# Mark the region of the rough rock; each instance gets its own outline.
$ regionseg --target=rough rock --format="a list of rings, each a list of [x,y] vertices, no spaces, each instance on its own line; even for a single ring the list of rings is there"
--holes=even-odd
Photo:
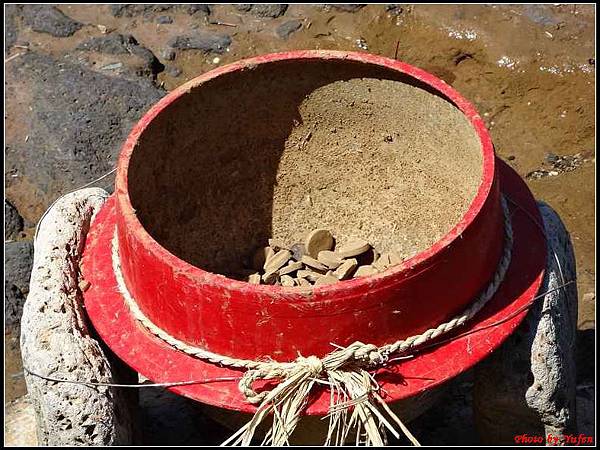
[[[544,27],[554,27],[561,22],[560,16],[556,12],[554,5],[546,4],[525,4],[522,6],[523,10],[523,15],[532,21]]]
[[[33,31],[49,34],[56,37],[69,37],[84,26],[82,24],[70,18],[64,14],[56,7],[49,5],[24,5],[22,10],[24,22],[31,27]]]
[[[11,327],[18,326],[21,316],[25,299],[29,291],[29,281],[31,273],[33,261],[33,246],[31,241],[22,241],[18,242],[5,242],[5,263],[4,267],[5,273],[5,326]]]
[[[291,34],[298,30],[302,27],[302,21],[295,19],[287,21],[277,27],[276,32],[277,36],[283,39],[287,39]]]
[[[93,217],[102,205],[108,194],[101,189],[91,188],[72,193],[58,201],[42,221],[35,250],[34,264],[29,293],[23,311],[21,331],[21,348],[29,397],[36,413],[38,443],[43,446],[106,445],[127,445],[132,443],[134,432],[134,406],[137,402],[137,394],[134,390],[111,387],[101,387],[46,381],[43,377],[110,383],[137,383],[137,375],[118,363],[101,345],[87,325],[77,269],[86,234]]]
[[[190,14],[194,14],[198,12],[209,14],[211,13],[209,5],[203,4],[153,4],[114,4],[110,6],[111,14],[116,17],[134,17],[142,15],[147,17],[152,14],[162,12],[180,10],[185,11]]]
[[[156,22],[159,24],[172,24],[173,22],[173,18],[170,16],[166,16],[165,15],[157,17]]]
[[[334,244],[334,240],[333,236],[329,230],[325,229],[317,229],[310,232],[306,237],[304,242],[304,246],[308,255],[313,258],[317,258],[320,251],[329,250],[333,248]]]
[[[259,17],[263,17],[276,18],[282,16],[286,11],[289,5],[285,4],[239,4],[235,6],[237,10],[250,13]]]
[[[209,5],[205,4],[188,4],[187,6],[186,4],[187,12],[190,14],[194,14],[199,12],[202,13],[207,14],[207,15],[211,13],[211,10]]]
[[[112,55],[126,55],[134,60],[125,65],[136,74],[142,76],[154,76],[164,70],[164,67],[152,52],[148,49],[140,45],[136,39],[130,34],[112,34],[110,35],[90,38],[76,47],[76,50]]]
[[[192,36],[178,36],[168,41],[167,45],[172,48],[182,50],[187,50],[191,49],[203,51],[207,53],[212,53],[223,54],[232,42],[230,35],[224,35],[206,32],[201,32]]]
[[[348,12],[355,12],[361,9],[367,5],[361,4],[331,4],[330,6],[335,9],[338,10]]]
[[[393,15],[399,15],[403,12],[403,8],[402,5],[396,4],[387,4],[389,5],[385,5],[385,11]]]
[[[556,289],[566,282],[575,279],[575,261],[570,237],[559,217],[547,204],[539,203],[548,242],[547,266],[540,292],[548,293],[536,301],[520,326],[499,349],[475,368],[474,407],[478,430],[484,444],[514,445],[515,436],[525,433],[534,436],[562,436],[576,433],[576,420],[575,397],[576,392],[575,351],[577,316],[577,289],[574,283],[560,289]]]
[[[30,221],[36,221],[49,204],[59,196],[104,174],[113,168],[121,145],[134,124],[148,108],[164,95],[164,91],[156,88],[150,80],[140,78],[128,79],[102,74],[82,66],[33,52],[29,52],[13,61],[7,67],[6,110],[7,120],[18,121],[19,127],[6,134],[5,173],[10,172],[19,176],[6,177],[6,191],[24,218]]]
[[[5,205],[4,209],[5,215],[4,219],[5,233],[5,241],[8,240],[15,239],[18,235],[23,229],[24,225],[23,219],[20,215],[18,211],[9,201],[5,199]]]

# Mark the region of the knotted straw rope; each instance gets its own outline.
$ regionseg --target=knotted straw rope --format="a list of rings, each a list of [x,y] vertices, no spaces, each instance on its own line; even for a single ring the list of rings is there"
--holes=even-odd
[[[325,445],[343,444],[351,433],[355,431],[357,444],[361,441],[368,445],[385,445],[385,427],[395,436],[399,438],[399,433],[377,407],[377,403],[415,445],[420,445],[400,420],[389,408],[378,393],[379,386],[367,370],[373,370],[386,364],[392,354],[401,354],[461,326],[478,313],[494,295],[505,277],[512,256],[513,234],[509,210],[505,199],[502,195],[501,202],[504,215],[504,241],[503,254],[488,286],[478,295],[467,309],[451,320],[417,335],[382,346],[355,342],[345,347],[341,347],[321,358],[315,356],[299,357],[293,362],[259,361],[239,359],[214,353],[188,344],[172,336],[145,316],[128,290],[121,269],[116,229],[112,242],[112,263],[119,289],[135,318],[153,334],[171,346],[185,353],[220,366],[246,370],[239,384],[240,391],[250,403],[258,405],[254,417],[222,445],[250,445],[257,427],[269,414],[273,412],[273,423],[262,444],[281,445],[287,444],[315,383],[327,385],[330,391],[329,429]],[[251,386],[256,380],[280,380],[279,384],[270,391],[256,392]]]

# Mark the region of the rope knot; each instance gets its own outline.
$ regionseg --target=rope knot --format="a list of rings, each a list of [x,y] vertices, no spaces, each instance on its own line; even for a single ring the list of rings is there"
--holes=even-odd
[[[319,377],[324,371],[324,366],[322,361],[317,357],[313,355],[305,358],[301,356],[297,358],[297,362],[308,369],[310,373],[313,377]]]

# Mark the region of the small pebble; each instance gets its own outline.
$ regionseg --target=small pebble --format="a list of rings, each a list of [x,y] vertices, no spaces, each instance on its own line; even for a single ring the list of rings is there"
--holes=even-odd
[[[344,245],[335,249],[335,240],[331,232],[326,229],[317,229],[308,234],[304,243],[296,243],[290,247],[281,240],[273,238],[268,239],[269,246],[263,247],[256,250],[251,259],[247,257],[244,262],[245,267],[253,266],[254,270],[244,270],[234,275],[239,279],[245,279],[252,284],[258,284],[281,285],[286,287],[320,285],[325,285],[348,279],[374,275],[402,262],[402,258],[396,252],[385,252],[380,255],[378,251],[365,240],[358,238],[353,238]]]
[[[350,277],[352,273],[359,264],[355,258],[345,260],[334,272],[333,275],[340,280],[344,280]]]
[[[311,268],[316,269],[322,271],[327,271],[328,269],[329,268],[317,260],[307,255],[304,255],[301,260],[302,263]]]
[[[298,270],[302,269],[303,265],[303,263],[296,261],[290,261],[287,266],[283,267],[279,270],[279,275],[281,276],[289,274]]]
[[[297,275],[298,278],[303,278],[309,280],[307,281],[315,282],[322,274],[317,273],[309,270],[298,270]]]
[[[377,269],[370,265],[365,265],[358,267],[354,275],[354,278],[362,277],[367,276],[374,275],[378,273]]]
[[[320,251],[327,250],[332,250],[334,242],[333,237],[330,231],[326,229],[317,229],[309,233],[305,240],[305,245],[306,253],[313,258],[317,258]]]
[[[318,253],[318,261],[322,263],[326,266],[331,269],[335,269],[341,265],[344,261],[338,254],[333,251],[325,250]]]
[[[292,287],[296,285],[295,281],[291,276],[287,275],[284,275],[280,277],[280,279],[281,285],[287,287]]]
[[[274,256],[276,252],[271,248],[270,247],[266,247],[265,250],[265,263],[269,262],[270,259]]]
[[[383,252],[377,260],[372,263],[372,266],[376,268],[377,270],[382,271],[386,270],[386,269],[392,265],[391,260],[390,254],[386,252]]]
[[[398,254],[394,252],[390,252],[389,254],[390,260],[390,264],[392,265],[396,265],[401,263],[402,261],[402,259]]]
[[[157,16],[156,22],[159,24],[169,24],[173,23],[173,18],[170,16],[159,16],[158,18]]]
[[[264,266],[265,272],[272,272],[277,271],[287,263],[291,257],[291,252],[288,250],[282,249],[273,256],[266,261]]]
[[[273,271],[268,271],[263,274],[261,278],[264,283],[267,284],[275,284],[279,276],[277,270]]]
[[[371,248],[369,243],[361,239],[355,239],[342,246],[338,249],[336,251],[341,257],[345,258],[357,256],[365,252]]]
[[[296,278],[295,281],[298,286],[311,286],[311,284],[307,279],[303,278]]]
[[[335,276],[331,275],[325,275],[318,278],[315,283],[315,286],[326,285],[336,283],[339,281]]]
[[[261,281],[261,275],[258,273],[254,273],[247,278],[248,282],[251,284],[259,285]]]
[[[302,256],[307,253],[306,252],[305,247],[303,243],[298,243],[293,245],[290,249],[291,250],[293,259],[297,261],[301,261]]]

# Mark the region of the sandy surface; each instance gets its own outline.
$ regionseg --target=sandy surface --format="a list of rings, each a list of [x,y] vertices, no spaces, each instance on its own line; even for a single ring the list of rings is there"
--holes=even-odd
[[[364,238],[380,252],[391,251],[406,259],[432,245],[455,226],[465,213],[482,181],[481,145],[473,127],[458,109],[442,98],[398,80],[376,78],[378,72],[351,64],[311,63],[285,63],[274,67],[264,66],[196,88],[146,130],[132,156],[128,177],[132,204],[144,227],[173,253],[202,268],[223,273],[234,271],[250,253],[273,237],[291,245],[300,241],[313,229],[328,228],[341,246],[353,238]],[[170,204],[170,208],[157,213],[156,204]],[[378,76],[398,76],[384,71]]]

